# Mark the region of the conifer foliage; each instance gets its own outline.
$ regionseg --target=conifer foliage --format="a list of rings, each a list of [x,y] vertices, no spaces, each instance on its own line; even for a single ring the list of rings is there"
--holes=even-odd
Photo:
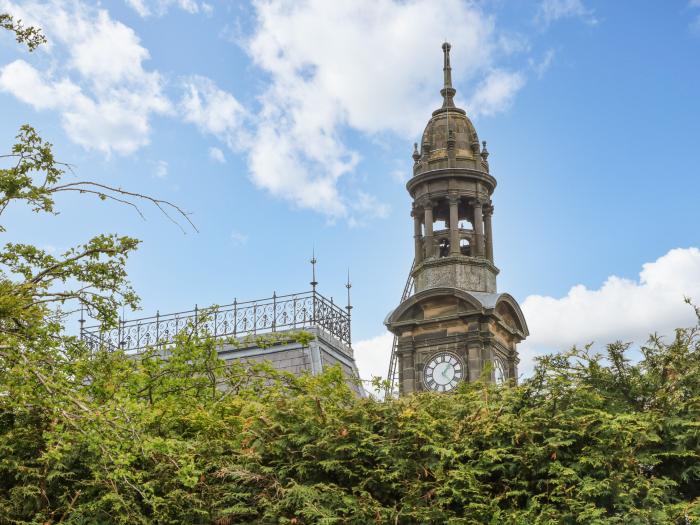
[[[579,349],[542,359],[533,377],[519,385],[464,384],[455,395],[424,393],[397,399],[378,400],[355,395],[337,368],[318,376],[293,377],[264,366],[225,365],[217,358],[216,341],[182,335],[165,360],[156,349],[135,357],[108,351],[90,351],[73,339],[37,339],[30,345],[3,346],[0,362],[0,523],[113,523],[136,524],[207,523],[388,523],[418,524],[427,523],[621,523],[680,524],[700,522],[700,348],[697,329],[679,330],[673,342],[652,339],[636,365],[625,359],[626,345],[610,344],[604,357]]]

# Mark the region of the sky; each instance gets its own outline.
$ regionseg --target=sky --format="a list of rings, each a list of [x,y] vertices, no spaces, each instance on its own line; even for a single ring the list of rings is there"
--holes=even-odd
[[[81,196],[60,197],[57,216],[36,215],[20,207],[7,210],[5,241],[31,242],[57,254],[104,231],[130,235],[144,241],[127,265],[131,281],[141,297],[141,312],[126,312],[127,318],[167,312],[309,290],[311,253],[315,251],[320,292],[344,304],[347,271],[352,279],[353,345],[362,377],[386,374],[391,341],[382,320],[399,302],[413,255],[411,204],[405,185],[411,172],[413,145],[441,98],[443,40],[451,41],[456,104],[465,109],[489,147],[491,174],[495,176],[494,250],[499,289],[520,301],[532,335],[520,346],[521,374],[527,376],[537,355],[591,342],[601,345],[618,340],[643,343],[649,333],[671,334],[674,328],[695,323],[684,296],[700,301],[700,169],[700,0],[531,0],[384,0],[322,1],[113,0],[109,2],[0,0],[0,10],[42,27],[49,42],[30,55],[8,32],[0,33],[0,150],[9,151],[20,125],[30,123],[55,147],[56,158],[73,165],[67,181],[88,179],[173,201],[189,212],[198,230],[181,230],[156,210],[144,205],[145,220],[126,207]]]

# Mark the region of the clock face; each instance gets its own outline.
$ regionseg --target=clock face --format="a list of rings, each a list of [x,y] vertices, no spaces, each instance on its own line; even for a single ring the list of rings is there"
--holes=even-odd
[[[463,378],[464,372],[464,368],[459,358],[453,354],[449,353],[440,353],[431,357],[426,366],[424,372],[424,382],[428,389],[440,392],[445,392],[453,390]]]

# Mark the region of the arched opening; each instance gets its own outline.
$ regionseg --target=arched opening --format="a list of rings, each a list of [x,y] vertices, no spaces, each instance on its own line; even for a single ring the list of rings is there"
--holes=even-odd
[[[501,384],[507,381],[508,378],[507,373],[506,365],[501,358],[496,357],[493,361],[494,369],[494,379],[497,384]]]
[[[464,238],[460,240],[460,254],[462,255],[471,256],[471,250],[469,240]]]
[[[441,238],[439,241],[439,257],[441,258],[446,257],[449,255],[450,251],[450,245],[449,240],[445,238]]]
[[[433,226],[433,231],[447,230],[448,228],[448,221],[442,218],[438,218],[434,221]]]
[[[458,228],[461,229],[465,229],[469,230],[473,229],[473,225],[472,224],[468,219],[464,218],[463,218],[458,221]]]

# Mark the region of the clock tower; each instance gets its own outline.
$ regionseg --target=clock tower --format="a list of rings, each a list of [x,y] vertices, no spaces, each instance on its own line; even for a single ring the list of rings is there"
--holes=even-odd
[[[388,315],[385,324],[395,336],[393,355],[400,394],[429,390],[447,392],[455,388],[460,381],[475,381],[483,377],[487,381],[517,380],[518,359],[516,345],[528,336],[527,325],[518,303],[510,295],[497,292],[496,279],[499,271],[494,262],[492,223],[494,208],[491,200],[497,181],[490,173],[486,143],[480,143],[475,128],[463,109],[456,107],[453,100],[456,92],[451,83],[450,44],[444,42],[444,85],[441,91],[443,105],[433,112],[419,143],[414,145],[413,175],[406,186],[412,199],[415,257],[411,272],[414,294],[406,296],[399,306]]]

